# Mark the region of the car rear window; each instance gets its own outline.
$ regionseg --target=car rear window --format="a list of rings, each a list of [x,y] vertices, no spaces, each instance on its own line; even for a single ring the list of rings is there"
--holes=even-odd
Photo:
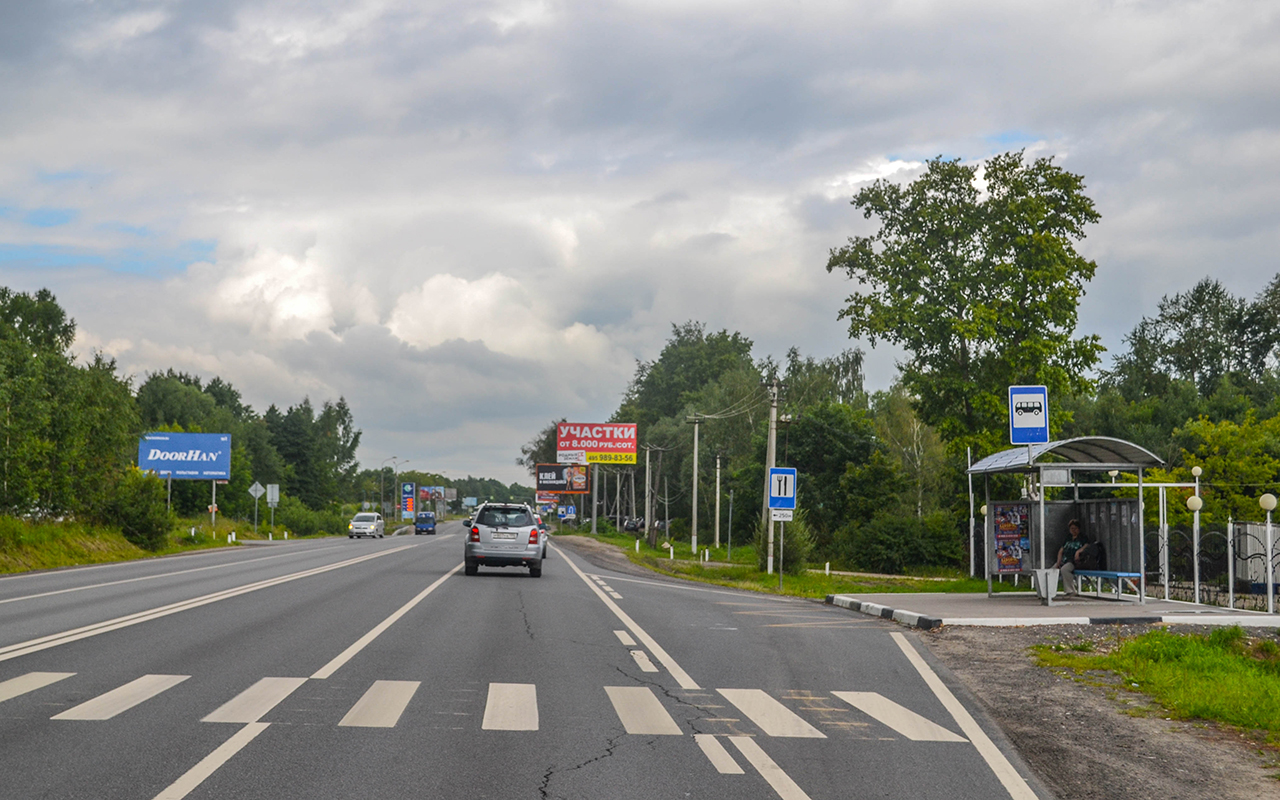
[[[377,517],[375,514],[369,514],[364,513],[360,514],[357,514],[352,521],[361,522],[372,522],[376,521]]]
[[[476,523],[492,527],[508,527],[529,526],[534,524],[531,515],[527,510],[520,508],[486,508],[481,511]]]
[[[417,521],[431,521],[435,518],[432,513],[420,513],[417,517]]]

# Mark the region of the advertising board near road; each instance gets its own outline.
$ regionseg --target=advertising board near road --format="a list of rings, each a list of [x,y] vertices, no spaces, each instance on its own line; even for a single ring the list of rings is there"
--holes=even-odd
[[[637,460],[637,426],[633,423],[584,424],[574,423],[558,423],[557,428],[557,462],[564,464],[609,463],[626,464],[635,464]]]
[[[231,443],[229,434],[207,433],[171,433],[158,432],[145,434],[140,441],[138,453],[138,467],[142,470],[155,472],[158,476],[175,480],[229,480],[231,465]]]
[[[400,507],[402,519],[412,519],[414,515],[416,485],[411,482],[404,482],[401,486],[401,502]]]
[[[993,503],[990,505],[994,531],[993,541],[995,561],[995,568],[992,574],[1021,572],[1029,566],[1031,505],[1027,503],[1015,502]]]
[[[544,506],[555,503],[557,499],[556,493],[552,492],[537,491],[535,501],[540,506]]]
[[[588,470],[587,465],[560,463],[556,464],[536,464],[536,490],[541,493],[570,494],[584,494],[589,491]]]

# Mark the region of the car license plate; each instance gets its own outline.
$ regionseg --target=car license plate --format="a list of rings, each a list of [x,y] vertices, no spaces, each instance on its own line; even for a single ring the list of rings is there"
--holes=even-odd
[[[493,540],[515,540],[517,536],[517,532],[493,532]]]

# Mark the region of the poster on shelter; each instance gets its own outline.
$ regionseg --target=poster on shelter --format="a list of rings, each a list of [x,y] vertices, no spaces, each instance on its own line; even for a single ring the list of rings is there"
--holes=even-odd
[[[1027,503],[992,503],[991,507],[994,531],[995,566],[994,573],[1018,573],[1030,567],[1027,561],[1030,555],[1030,523],[1031,505]]]

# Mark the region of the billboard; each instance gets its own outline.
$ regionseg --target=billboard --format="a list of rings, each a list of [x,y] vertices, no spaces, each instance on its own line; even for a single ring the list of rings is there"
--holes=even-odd
[[[637,426],[633,423],[581,424],[560,422],[557,426],[557,462],[562,463],[616,463],[635,464],[637,460]]]
[[[445,488],[440,486],[418,486],[420,504],[425,505],[445,499]]]
[[[159,432],[145,434],[140,441],[138,453],[138,466],[141,470],[154,472],[161,477],[176,480],[229,480],[231,467],[231,443],[229,434],[207,433],[166,433]]]
[[[414,515],[414,505],[416,485],[411,482],[403,482],[401,488],[401,502],[400,506],[402,519],[412,519]]]
[[[588,490],[588,469],[587,465],[558,463],[559,464],[536,464],[536,490],[540,492],[562,494],[585,494]]]

